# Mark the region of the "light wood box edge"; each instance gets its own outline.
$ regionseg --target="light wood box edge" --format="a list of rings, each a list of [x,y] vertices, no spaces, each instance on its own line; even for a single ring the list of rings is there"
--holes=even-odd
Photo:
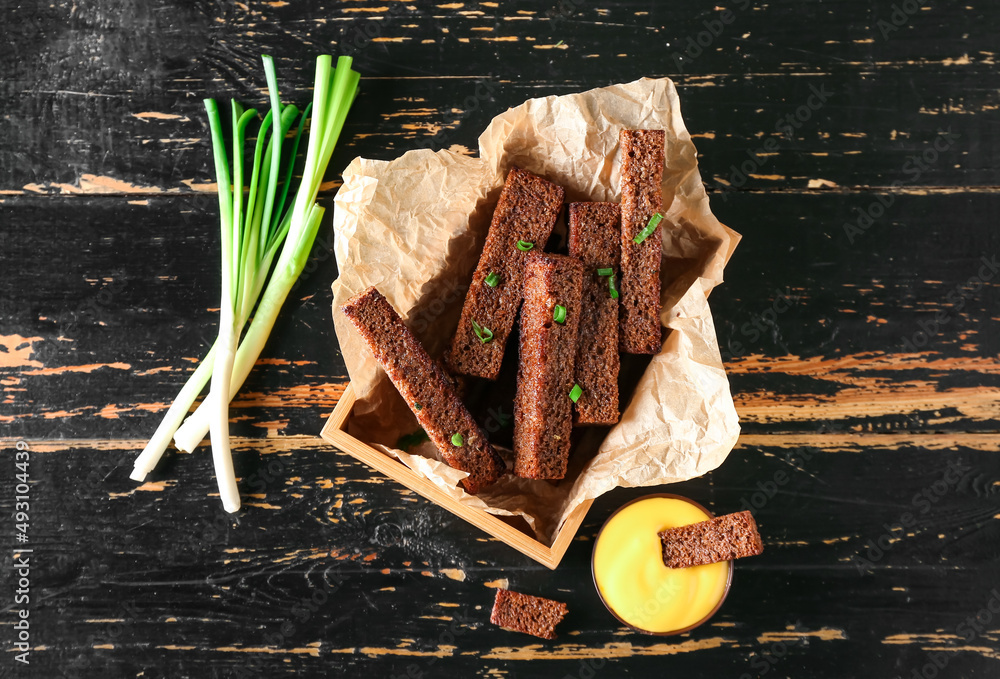
[[[389,457],[346,432],[346,422],[352,410],[356,399],[352,386],[348,384],[321,433],[321,437],[333,446],[363,462],[505,543],[520,552],[551,569],[556,569],[583,521],[593,501],[587,500],[580,504],[566,519],[558,529],[552,545],[547,546],[486,512],[468,507],[451,498],[430,481],[417,474],[397,460]]]

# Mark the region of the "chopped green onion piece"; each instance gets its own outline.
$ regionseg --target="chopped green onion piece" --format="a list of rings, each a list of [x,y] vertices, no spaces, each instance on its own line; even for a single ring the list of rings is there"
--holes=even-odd
[[[576,404],[583,393],[582,388],[577,384],[575,384],[569,394],[569,398]]]
[[[414,409],[419,411],[420,410],[422,409],[422,405],[419,403],[414,403],[413,406]]]
[[[598,276],[607,276],[608,278],[609,291],[612,299],[618,299],[619,295],[615,285],[615,276],[613,268],[601,268],[597,269]]]
[[[657,226],[664,216],[659,213],[655,213],[650,219],[646,226],[633,238],[633,242],[640,245],[644,240],[654,232]]]
[[[489,286],[493,288],[497,287],[500,281],[499,275],[494,272],[490,272],[485,279],[485,283]]]
[[[565,323],[567,311],[565,307],[557,304],[554,308],[553,315],[553,320],[558,323],[562,324]]]
[[[473,318],[472,323],[473,329],[476,335],[483,344],[490,342],[494,336],[492,331],[488,328],[484,326],[480,326]]]
[[[534,246],[534,243],[522,240],[518,240],[516,246],[520,250],[526,252],[532,250]]]
[[[425,430],[421,429],[416,431],[402,436],[398,439],[395,448],[406,451],[411,447],[429,440],[429,438]]]
[[[464,439],[461,433],[456,432],[451,438],[451,442],[454,446],[458,447],[462,447],[464,444]]]

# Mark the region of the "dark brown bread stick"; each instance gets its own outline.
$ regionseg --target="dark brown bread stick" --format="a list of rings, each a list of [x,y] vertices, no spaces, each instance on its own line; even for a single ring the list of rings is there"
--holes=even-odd
[[[584,267],[582,302],[583,310],[579,328],[575,366],[576,382],[584,390],[575,405],[574,421],[578,425],[614,425],[619,419],[618,377],[620,368],[618,337],[618,300],[611,291],[616,290],[620,265],[620,209],[617,203],[574,203],[569,205],[569,255],[579,258]],[[606,275],[607,270],[613,271],[610,276]]]
[[[718,562],[760,554],[763,550],[763,545],[754,519],[748,510],[685,526],[666,530],[658,534],[661,540],[664,564],[671,568],[681,568]]]
[[[621,172],[621,200],[622,238],[621,264],[622,272],[620,306],[620,347],[623,352],[635,354],[656,354],[661,348],[660,299],[660,267],[662,247],[662,228],[668,225],[664,221],[639,244],[633,240],[647,225],[652,216],[663,211],[661,186],[664,163],[665,134],[663,130],[622,130],[620,136],[622,161]]]
[[[495,210],[485,244],[464,303],[460,320],[447,357],[449,368],[459,374],[495,379],[500,370],[506,343],[521,305],[524,270],[529,251],[543,251],[563,204],[564,189],[529,172],[513,167],[509,173]],[[476,324],[482,329],[477,336]],[[519,240],[525,249],[518,249]]]
[[[485,435],[459,398],[445,372],[428,354],[383,295],[371,287],[348,300],[341,309],[367,343],[375,357],[406,402],[448,465],[470,473],[463,483],[468,492],[476,493],[496,481],[505,470],[503,461],[490,445]]]
[[[548,254],[534,254],[529,258],[524,283],[524,302],[520,323],[519,366],[515,402],[514,439],[515,472],[519,477],[539,479],[561,479],[566,475],[572,426],[572,402],[570,394],[574,384],[574,367],[578,328],[581,316],[581,302],[583,267],[579,260],[570,257]],[[561,323],[556,318],[559,306],[565,309],[565,317]]]

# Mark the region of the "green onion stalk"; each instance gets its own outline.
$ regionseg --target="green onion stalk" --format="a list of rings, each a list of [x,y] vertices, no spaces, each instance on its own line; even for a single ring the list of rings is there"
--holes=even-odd
[[[211,378],[210,393],[192,417],[190,432],[201,431],[194,443],[183,450],[192,450],[210,430],[212,434],[213,458],[224,506],[230,512],[240,508],[228,438],[228,404],[245,380],[261,352],[284,301],[304,267],[325,211],[315,202],[320,185],[349,110],[358,91],[359,74],[351,69],[351,58],[341,56],[334,70],[330,55],[318,56],[313,102],[299,118],[297,108],[280,104],[272,58],[263,56],[271,107],[260,126],[245,211],[243,203],[243,147],[247,126],[257,112],[243,110],[233,101],[233,173],[230,177],[217,106],[213,100],[206,100],[218,179],[222,246],[222,298],[218,339],[178,395],[147,446],[136,460],[132,478],[141,482],[155,466],[199,394]],[[303,174],[291,205],[286,208],[294,161],[305,121],[311,108],[313,114]],[[299,121],[284,168],[282,147],[297,117]],[[238,339],[256,304],[256,312],[241,343]],[[268,280],[268,274],[277,255],[277,262]]]
[[[318,63],[314,105],[313,127],[314,133],[310,135],[306,166],[293,209],[302,209],[302,216],[292,221],[307,224],[312,221],[312,227],[302,230],[301,240],[308,242],[308,248],[293,244],[293,234],[289,234],[287,242],[253,320],[236,356],[231,384],[231,393],[235,394],[251,371],[263,348],[280,308],[303,268],[324,211],[315,202],[325,169],[343,126],[347,112],[356,92],[359,76],[348,69],[342,69],[339,64],[332,81],[322,73],[322,65]],[[212,399],[211,394],[176,432],[174,442],[178,449],[190,452],[201,442],[210,430]],[[322,136],[315,133],[317,129],[325,130]],[[311,165],[309,161],[315,155],[317,162]],[[328,101],[320,110],[319,101]]]

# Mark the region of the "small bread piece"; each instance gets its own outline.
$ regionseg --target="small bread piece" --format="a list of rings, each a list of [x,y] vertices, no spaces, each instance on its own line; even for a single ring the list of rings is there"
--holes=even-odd
[[[430,357],[385,297],[371,286],[351,299],[340,308],[358,331],[446,462],[454,468],[470,473],[462,482],[469,493],[476,493],[495,482],[505,470],[505,464],[489,443],[484,433],[459,398],[444,369]]]
[[[570,395],[574,385],[574,366],[581,309],[583,266],[577,259],[565,256],[539,253],[529,257],[524,282],[524,301],[520,321],[519,365],[514,408],[514,432],[515,474],[523,478],[542,479],[561,479],[566,475],[572,427],[572,402]],[[563,323],[554,319],[557,305],[566,309]]]
[[[760,554],[763,550],[763,544],[754,519],[750,511],[742,511],[693,524],[663,531],[658,534],[661,540],[664,564],[671,568],[682,568],[719,562]]]
[[[575,366],[576,382],[584,391],[575,404],[574,422],[578,425],[609,425],[617,423],[619,416],[618,380],[620,365],[618,338],[618,298],[612,297],[610,277],[599,275],[598,270],[612,269],[616,288],[620,266],[620,209],[617,203],[573,203],[569,205],[568,242],[570,255],[579,258],[584,266],[582,304],[584,311],[580,321]]]
[[[531,243],[530,249],[537,252],[544,249],[563,204],[564,189],[527,171],[512,167],[508,175],[493,216],[484,247],[465,299],[459,324],[447,355],[448,366],[453,372],[495,380],[499,373],[506,344],[521,304],[525,263],[530,251],[518,249],[518,242]],[[484,342],[477,336],[473,322],[485,329],[482,334],[492,333],[492,338]],[[485,282],[492,273],[495,287]]]
[[[554,629],[562,620],[568,612],[567,604],[544,598],[523,594],[505,589],[498,589],[490,619],[491,623],[511,631],[521,632],[549,640],[556,638]]]
[[[622,275],[620,291],[620,330],[619,337],[621,351],[634,354],[657,354],[661,348],[660,299],[660,270],[662,247],[662,229],[667,226],[666,219],[639,244],[632,240],[645,228],[654,214],[663,212],[661,183],[663,174],[665,134],[663,130],[622,130],[620,134],[621,158],[621,195],[622,242],[621,261]]]

